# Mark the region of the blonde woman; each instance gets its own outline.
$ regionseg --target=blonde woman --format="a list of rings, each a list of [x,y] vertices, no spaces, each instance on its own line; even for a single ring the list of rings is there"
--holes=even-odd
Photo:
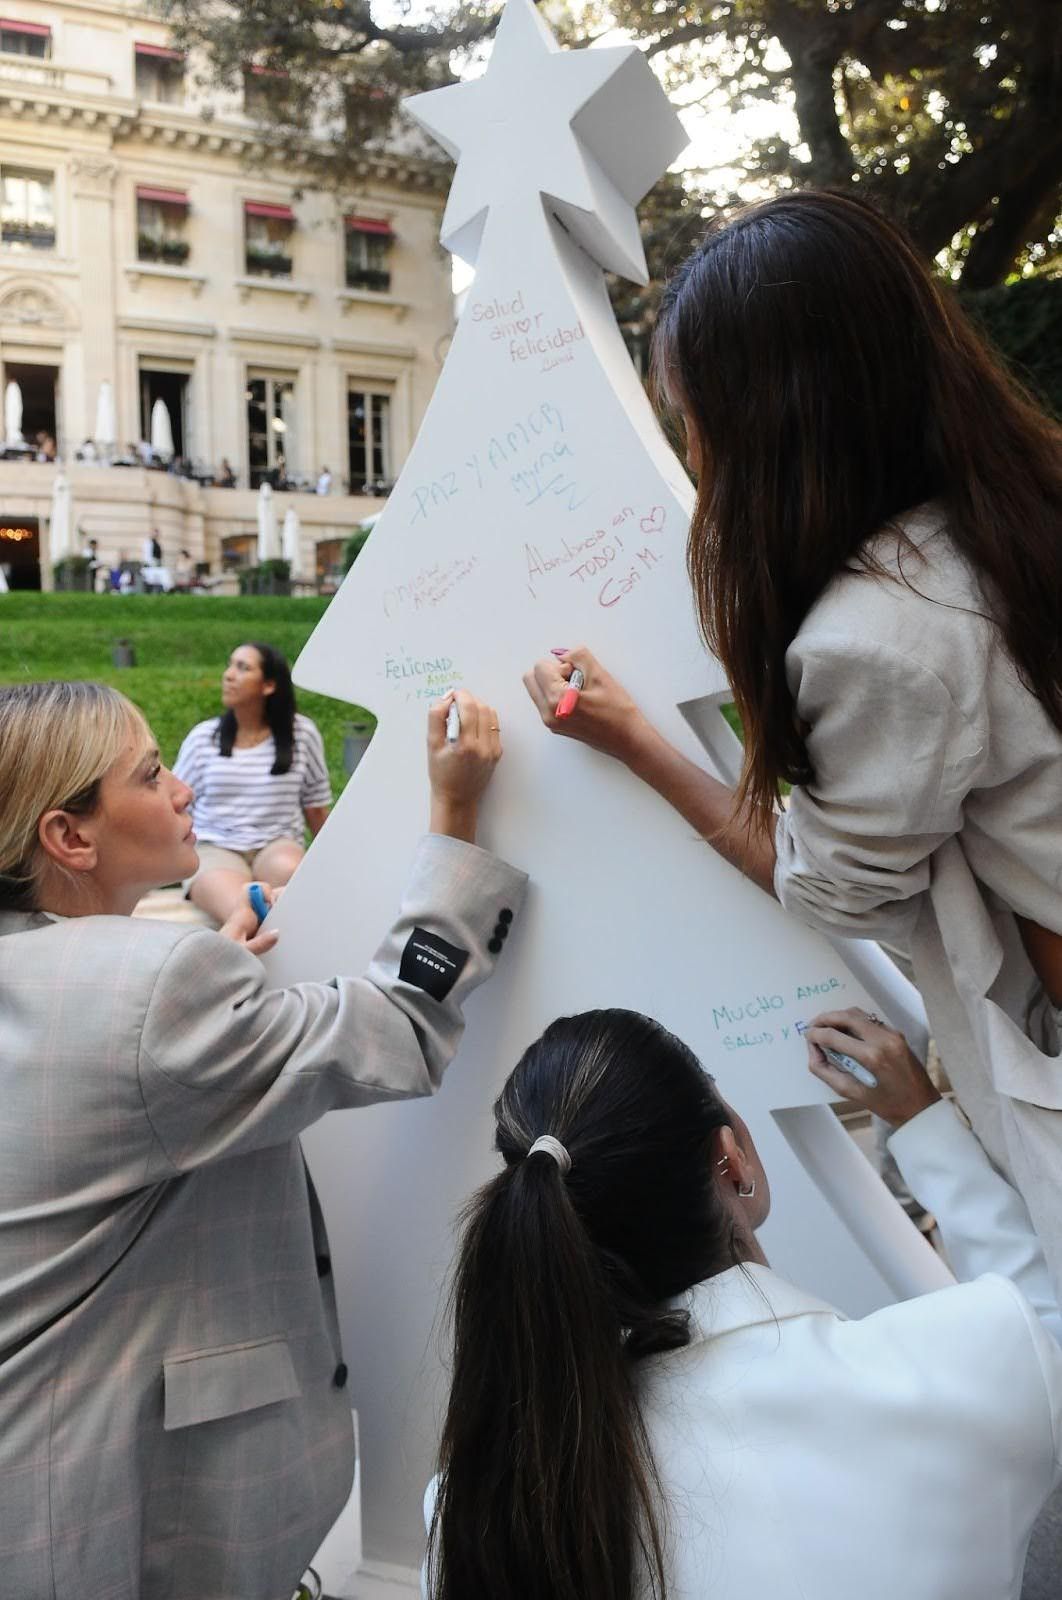
[[[205,1595],[285,1600],[348,1496],[353,1468],[350,1403],[328,1274],[327,1245],[297,1135],[329,1110],[432,1093],[458,1043],[465,996],[492,971],[492,929],[509,923],[523,893],[524,876],[474,846],[478,801],[501,753],[495,713],[461,690],[459,741],[445,740],[446,701],[429,712],[430,835],[420,844],[400,913],[365,976],[268,992],[254,952],[265,945],[248,910],[219,932],[135,921],[129,914],[145,890],[195,871],[190,789],[164,768],[142,715],[115,691],[95,684],[53,683],[0,689],[0,1399],[0,1565],[5,1593],[58,1600],[187,1600]]]

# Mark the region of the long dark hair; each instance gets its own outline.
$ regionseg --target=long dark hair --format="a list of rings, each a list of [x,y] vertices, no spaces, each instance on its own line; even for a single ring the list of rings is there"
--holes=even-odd
[[[814,601],[845,565],[858,565],[864,541],[901,514],[935,497],[944,501],[950,535],[977,575],[985,601],[1025,685],[1062,729],[1062,429],[1026,397],[984,345],[949,291],[935,281],[904,232],[854,197],[806,190],[769,200],[715,225],[666,289],[654,341],[655,385],[683,410],[703,460],[687,552],[702,634],[726,668],[745,730],[745,764],[737,799],[751,822],[766,819],[782,779],[803,784],[814,778],[786,679],[785,652]]]
[[[731,1121],[726,1107],[692,1052],[659,1024],[637,1013],[605,1009],[558,1020],[525,1052],[495,1104],[496,1146],[506,1164],[468,1206],[451,1299],[454,1341],[452,1386],[441,1444],[439,1489],[429,1546],[429,1590],[434,1600],[631,1600],[643,1579],[662,1600],[666,1589],[657,1477],[635,1394],[635,1364],[650,1353],[682,1347],[689,1340],[687,1314],[666,1307],[667,1300],[739,1259],[733,1223],[712,1179],[712,1134]],[[527,1154],[536,1137],[548,1133],[561,1140],[571,1158],[566,1177],[548,1153]]]
[[[262,642],[248,641],[247,646],[259,654],[264,679],[275,684],[274,692],[264,699],[265,716],[274,740],[275,758],[271,771],[274,776],[290,771],[293,757],[296,698],[289,665],[285,657],[271,646]],[[229,709],[220,715],[215,736],[222,756],[231,757],[237,731],[237,721],[233,711]]]

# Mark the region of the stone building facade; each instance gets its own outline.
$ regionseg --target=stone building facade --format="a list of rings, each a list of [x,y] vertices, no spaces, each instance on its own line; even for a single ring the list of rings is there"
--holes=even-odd
[[[248,65],[243,93],[203,100],[194,68],[173,50],[155,14],[122,0],[3,0],[0,21],[0,387],[20,385],[23,436],[50,459],[4,449],[0,461],[0,557],[14,586],[50,586],[49,528],[54,478],[68,476],[77,542],[95,537],[103,562],[139,558],[144,538],[156,527],[168,562],[183,548],[214,575],[253,559],[258,485],[274,484],[278,517],[294,504],[301,524],[301,565],[310,575],[334,569],[343,537],[379,504],[404,460],[432,391],[454,322],[449,262],[437,241],[445,185],[436,164],[413,154],[366,158],[353,191],[340,195],[301,191],[294,174],[270,166],[252,113],[269,84]],[[164,401],[183,476],[144,467],[152,411]],[[98,462],[100,393],[107,385],[114,417],[109,466]],[[328,495],[312,492],[324,467],[332,477]],[[219,486],[225,462],[237,486]]]

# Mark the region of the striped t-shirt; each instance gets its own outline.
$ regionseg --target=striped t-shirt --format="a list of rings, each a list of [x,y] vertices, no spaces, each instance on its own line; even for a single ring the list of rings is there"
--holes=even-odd
[[[234,748],[230,757],[221,756],[216,738],[220,719],[215,717],[197,724],[184,739],[173,769],[177,777],[192,787],[195,795],[192,812],[194,830],[201,841],[240,851],[259,849],[276,838],[287,837],[302,843],[304,830],[303,811],[307,806],[328,806],[332,799],[321,736],[311,718],[295,713],[292,765],[286,774],[274,775],[270,770],[275,760],[275,744],[272,735],[255,747]]]

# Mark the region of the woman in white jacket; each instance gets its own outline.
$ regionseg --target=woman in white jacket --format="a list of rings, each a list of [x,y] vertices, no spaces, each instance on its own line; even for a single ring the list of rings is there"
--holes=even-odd
[[[434,1600],[691,1600],[791,1600],[848,1595],[879,1600],[1017,1600],[1031,1524],[1062,1473],[1062,1327],[1039,1246],[1021,1198],[996,1172],[952,1105],[942,1101],[900,1035],[859,1011],[823,1015],[808,1030],[813,1073],[893,1121],[892,1150],[914,1191],[937,1213],[956,1272],[974,1280],[852,1321],[772,1273],[755,1236],[769,1209],[769,1186],[747,1129],[685,1045],[649,1018],[623,1011],[598,1011],[556,1021],[523,1056],[495,1104],[497,1146],[506,1166],[471,1202],[454,1285],[454,1372],[436,1483],[429,1497],[428,1589]],[[828,1064],[818,1046],[840,1043],[878,1079],[868,1090]]]
[[[830,934],[879,939],[907,952],[943,1063],[982,1144],[1024,1195],[1062,1294],[1062,427],[1023,398],[901,232],[855,196],[804,191],[780,195],[714,225],[668,286],[654,336],[654,361],[661,384],[681,415],[697,491],[686,554],[701,631],[725,669],[744,730],[743,772],[734,791],[665,740],[585,650],[539,664],[526,681],[548,726],[619,758],[678,810],[709,843],[807,925]],[[575,713],[558,720],[554,714],[573,668],[587,679]],[[787,810],[776,805],[781,781],[793,786]]]

